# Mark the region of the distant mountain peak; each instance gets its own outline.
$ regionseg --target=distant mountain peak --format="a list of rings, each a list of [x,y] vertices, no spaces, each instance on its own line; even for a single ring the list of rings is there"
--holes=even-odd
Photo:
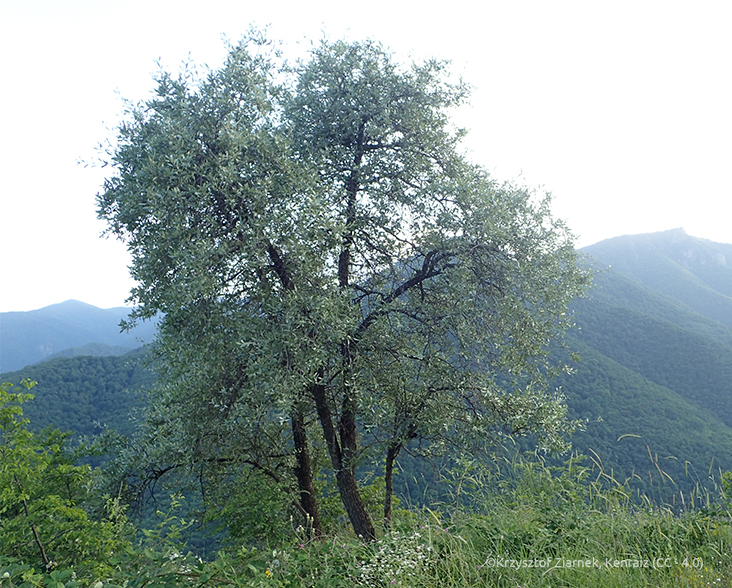
[[[588,254],[602,263],[648,287],[675,298],[702,315],[732,328],[732,244],[719,243],[689,235],[681,228],[661,232],[617,237],[583,248],[583,252]]]
[[[141,323],[130,332],[121,330],[120,323],[127,318],[132,309],[127,307],[103,309],[87,303],[72,299],[35,310],[22,312],[8,312],[0,313],[2,324],[0,331],[0,372],[13,371],[42,360],[56,353],[72,348],[82,347],[92,343],[115,347],[135,348],[154,339],[156,328],[156,321]]]
[[[87,303],[74,299],[69,299],[62,302],[49,305],[42,308],[41,310],[54,307],[65,307],[88,308],[99,308],[91,304]]]
[[[698,239],[689,235],[683,227],[671,229],[662,231],[646,233],[627,234],[609,238],[603,240],[588,246],[581,248],[584,250],[591,250],[598,247],[602,248],[606,245],[622,243],[631,244],[639,244],[645,246],[651,243],[669,242],[670,241],[676,242],[685,239]]]
[[[74,299],[68,299],[68,300],[43,307],[38,310],[43,310],[53,308],[81,309],[88,310],[92,309],[105,310],[122,309],[127,307],[122,306],[109,308],[102,308],[89,303],[88,303]]]
[[[669,234],[676,234],[683,235],[687,236],[688,235],[684,228],[682,227],[678,227],[680,228],[671,229],[665,232]]]
[[[694,238],[689,235],[683,227],[680,227],[652,233],[647,233],[642,236],[646,236],[661,239],[672,238],[670,239],[689,238]]]

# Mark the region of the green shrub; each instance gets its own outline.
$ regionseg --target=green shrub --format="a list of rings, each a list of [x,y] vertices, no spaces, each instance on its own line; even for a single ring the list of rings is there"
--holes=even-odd
[[[128,544],[129,529],[123,510],[115,500],[107,500],[104,520],[96,520],[90,517],[86,508],[92,484],[92,473],[90,467],[75,465],[73,456],[65,450],[64,444],[67,436],[59,431],[48,429],[37,435],[29,431],[27,419],[23,418],[22,404],[34,398],[31,394],[20,391],[11,384],[3,383],[0,388],[0,554],[13,558],[17,565],[53,571],[57,568],[72,567],[88,570],[92,573],[100,573],[106,569],[105,559]],[[29,391],[35,383],[23,381],[24,388]]]

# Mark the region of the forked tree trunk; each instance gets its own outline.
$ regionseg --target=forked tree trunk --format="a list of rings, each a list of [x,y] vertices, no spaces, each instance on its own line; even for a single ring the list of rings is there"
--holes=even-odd
[[[357,454],[356,403],[355,398],[349,390],[352,359],[351,339],[342,344],[341,351],[343,363],[343,402],[337,432],[334,425],[332,412],[327,400],[325,387],[318,381],[312,387],[312,393],[335,475],[338,488],[343,504],[356,534],[366,540],[375,539],[375,527],[361,497],[355,475],[355,459]],[[354,225],[356,221],[356,205],[359,188],[359,171],[362,159],[365,152],[363,148],[367,118],[361,120],[356,139],[356,150],[350,174],[345,186],[347,196],[344,214],[346,227],[338,260],[338,278],[340,292],[346,292],[349,287],[351,258],[350,254],[354,239]],[[319,377],[324,376],[321,370]]]
[[[373,523],[360,494],[355,476],[355,468],[351,459],[345,459],[340,440],[333,423],[332,412],[327,402],[325,386],[320,383],[314,383],[311,388],[312,393],[335,475],[338,488],[345,510],[356,534],[367,540],[375,539],[376,534]],[[341,431],[341,437],[351,438],[355,439],[355,431]],[[350,417],[342,418],[340,425],[342,429],[343,424],[351,421]]]

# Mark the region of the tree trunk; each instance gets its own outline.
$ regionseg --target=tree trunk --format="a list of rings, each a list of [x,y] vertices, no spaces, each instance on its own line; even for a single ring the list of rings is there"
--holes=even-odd
[[[355,471],[349,467],[336,471],[336,478],[339,491],[345,509],[348,515],[356,535],[365,540],[370,540],[375,539],[376,535],[374,525],[362,499],[359,492],[355,476]]]
[[[345,460],[339,439],[332,418],[332,412],[327,402],[325,386],[320,383],[314,383],[311,389],[331,461],[336,477],[337,486],[345,509],[356,534],[367,540],[375,539],[375,528],[367,511],[360,495],[355,477],[355,469],[351,460]]]
[[[342,345],[341,350],[343,365],[343,398],[337,432],[333,420],[333,414],[327,400],[325,387],[319,381],[313,385],[312,392],[335,474],[338,488],[343,504],[356,534],[366,540],[375,539],[375,528],[358,489],[355,473],[355,460],[357,453],[357,437],[356,418],[357,404],[355,396],[351,388],[352,341],[346,340]],[[350,276],[350,250],[353,245],[357,195],[359,190],[359,171],[364,152],[363,146],[367,119],[361,121],[357,135],[357,146],[351,171],[345,185],[347,196],[344,214],[346,227],[338,262],[339,289],[343,292],[348,291]],[[324,376],[321,370],[319,377]]]
[[[322,535],[322,529],[314,486],[312,469],[308,446],[306,430],[302,411],[297,408],[293,408],[291,421],[296,460],[295,473],[298,483],[300,504],[309,518],[313,533],[316,537]],[[267,251],[275,271],[284,289],[288,292],[294,290],[294,284],[285,262],[277,249],[271,243],[267,243]]]
[[[35,542],[39,549],[43,562],[48,570],[50,567],[51,563],[46,553],[42,542],[41,541],[36,528],[34,524],[30,522],[30,526]],[[21,498],[24,509],[25,518],[30,518],[29,508],[25,498]],[[14,473],[13,478],[22,495],[23,489],[17,476]]]
[[[291,420],[296,459],[295,474],[297,479],[301,506],[308,516],[313,535],[317,537],[322,535],[322,531],[317,500],[314,486],[312,469],[304,420],[302,412],[295,410]]]
[[[392,521],[393,480],[393,473],[394,463],[402,447],[401,443],[390,443],[387,451],[385,469],[385,489],[384,512],[384,527],[386,531],[391,527]]]

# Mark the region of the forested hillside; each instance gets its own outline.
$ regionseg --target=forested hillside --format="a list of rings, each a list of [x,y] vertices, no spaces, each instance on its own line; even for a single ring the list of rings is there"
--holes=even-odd
[[[576,365],[577,373],[558,381],[567,397],[573,416],[588,420],[585,430],[574,434],[573,448],[602,460],[603,469],[620,480],[633,479],[633,485],[648,495],[665,499],[678,490],[687,491],[706,480],[710,472],[732,468],[732,330],[725,318],[732,307],[730,288],[732,246],[697,239],[677,230],[655,234],[619,237],[583,249],[595,270],[594,286],[586,298],[573,304],[579,329],[569,338],[583,360]]]
[[[123,434],[131,435],[134,427],[131,417],[134,408],[140,406],[143,398],[139,391],[154,381],[154,375],[146,366],[146,355],[142,348],[124,355],[105,357],[82,356],[54,359],[26,367],[21,370],[2,374],[2,382],[20,383],[25,378],[39,383],[32,389],[35,399],[25,404],[24,411],[31,421],[33,428],[38,431],[50,426],[82,435],[100,434],[102,427],[110,427]]]

